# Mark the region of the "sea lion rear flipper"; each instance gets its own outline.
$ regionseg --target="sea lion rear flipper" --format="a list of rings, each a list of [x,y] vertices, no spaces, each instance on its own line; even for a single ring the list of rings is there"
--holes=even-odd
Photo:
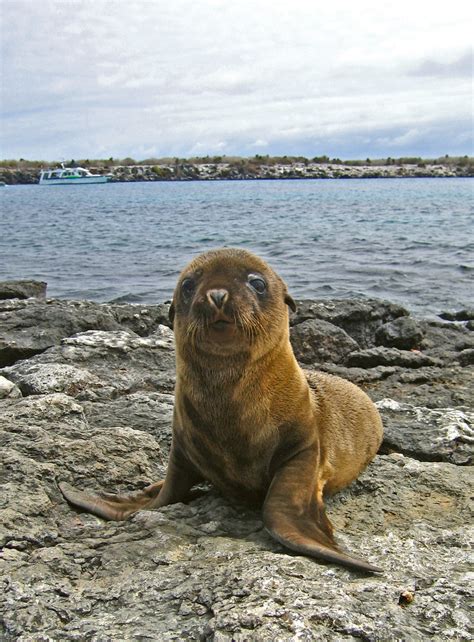
[[[379,573],[383,570],[340,550],[333,537],[332,526],[326,515],[322,499],[322,488],[318,488],[318,482],[314,481],[316,454],[309,450],[299,454],[285,464],[275,474],[264,504],[263,517],[266,530],[280,543],[297,552],[358,570],[375,573]]]

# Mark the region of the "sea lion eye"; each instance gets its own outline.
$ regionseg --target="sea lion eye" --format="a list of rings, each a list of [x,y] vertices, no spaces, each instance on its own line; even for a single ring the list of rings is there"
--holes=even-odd
[[[251,275],[250,274],[248,281],[250,286],[259,294],[263,294],[265,291],[267,286],[263,278]]]
[[[195,287],[195,283],[193,279],[188,277],[183,280],[181,285],[181,289],[184,295],[186,296],[190,296],[194,291]]]

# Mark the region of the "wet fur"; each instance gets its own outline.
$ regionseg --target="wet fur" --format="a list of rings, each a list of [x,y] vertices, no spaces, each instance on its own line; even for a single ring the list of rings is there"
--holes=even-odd
[[[202,254],[184,269],[178,281],[170,312],[175,331],[177,374],[172,446],[166,479],[132,496],[93,497],[64,485],[60,488],[71,503],[109,519],[124,519],[141,508],[154,508],[186,499],[192,486],[202,480],[209,480],[226,495],[240,497],[263,505],[263,517],[266,528],[281,543],[298,552],[366,571],[377,572],[378,568],[339,549],[334,539],[332,527],[325,513],[323,498],[325,494],[336,492],[353,481],[376,454],[382,438],[382,426],[377,410],[365,393],[349,382],[321,373],[304,373],[296,362],[289,340],[288,307],[295,307],[281,278],[261,259],[243,250],[224,249]],[[263,294],[254,291],[249,282],[249,274],[262,277],[268,286]],[[215,292],[227,293],[223,304],[215,305]]]

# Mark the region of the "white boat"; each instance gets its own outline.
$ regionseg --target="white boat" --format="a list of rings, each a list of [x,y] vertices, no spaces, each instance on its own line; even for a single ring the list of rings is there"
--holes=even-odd
[[[39,185],[67,185],[88,184],[105,183],[110,181],[113,175],[97,175],[93,174],[87,169],[79,167],[73,168],[67,168],[63,167],[58,169],[53,169],[41,170],[39,181]]]

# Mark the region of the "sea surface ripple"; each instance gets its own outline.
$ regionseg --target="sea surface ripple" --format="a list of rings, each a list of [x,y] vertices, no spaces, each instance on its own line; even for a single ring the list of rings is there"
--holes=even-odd
[[[127,183],[85,186],[9,186],[0,192],[0,279],[33,278],[48,281],[48,296],[64,298],[83,298],[100,301],[160,302],[170,298],[179,271],[194,255],[210,248],[232,246],[247,248],[269,261],[285,279],[296,298],[327,298],[364,296],[384,298],[401,303],[417,315],[432,316],[441,311],[472,306],[474,257],[473,213],[474,179],[425,179],[366,179]]]

